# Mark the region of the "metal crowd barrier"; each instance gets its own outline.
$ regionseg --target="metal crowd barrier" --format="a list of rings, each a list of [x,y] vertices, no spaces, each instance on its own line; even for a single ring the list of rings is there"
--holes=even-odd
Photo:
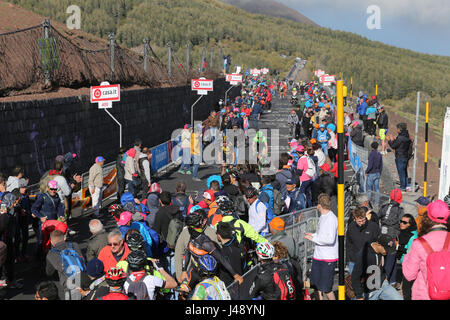
[[[375,213],[378,213],[381,207],[385,204],[390,202],[390,195],[384,194],[379,193],[370,191],[366,193],[372,206]],[[414,216],[415,217],[417,217],[417,209],[416,207],[417,203],[404,200],[403,200],[400,206],[404,208],[404,214],[408,213]]]
[[[306,240],[304,238],[305,233],[312,233],[316,232],[319,216],[316,208],[315,207],[280,216],[278,216],[286,222],[285,231],[289,236],[293,237],[297,244],[297,255],[301,264],[303,273],[303,279],[306,279],[306,276],[312,264],[312,258],[314,251],[314,244],[312,241]],[[258,264],[243,275],[244,281],[242,285],[240,285],[236,282],[234,282],[228,286],[228,290],[231,296],[232,300],[250,300],[249,292],[258,270]],[[265,237],[270,241],[272,236]]]

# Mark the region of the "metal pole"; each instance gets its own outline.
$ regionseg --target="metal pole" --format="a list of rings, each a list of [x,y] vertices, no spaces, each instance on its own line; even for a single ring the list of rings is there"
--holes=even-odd
[[[110,41],[110,81],[113,82],[114,82],[114,75],[115,71],[114,64],[114,60],[115,42],[115,36],[114,32],[111,32],[108,37],[108,38]]]
[[[122,146],[122,126],[118,120],[106,109],[104,109],[107,114],[119,125],[120,144],[120,149]]]
[[[424,195],[426,198],[427,194],[427,177],[428,157],[428,141],[429,121],[429,102],[427,102],[426,105],[426,110],[425,121],[426,119],[425,128],[425,147],[424,166]]]
[[[194,126],[194,116],[193,111],[194,107],[203,97],[203,95],[201,95],[197,100],[191,107],[191,125],[193,129]]]
[[[168,71],[169,77],[172,76],[171,67],[172,56],[171,51],[171,42],[169,42],[167,43],[168,49]]]
[[[190,44],[187,44],[186,59],[187,74],[189,75],[190,69]]]
[[[143,43],[144,41],[144,70],[147,74],[147,68],[148,52],[148,48],[149,42],[148,38],[144,38]]]
[[[419,131],[419,121],[420,101],[420,90],[417,94],[417,98],[416,117],[416,123],[414,141],[414,151],[413,170],[412,174],[411,187],[413,188],[413,192],[415,192],[416,173],[417,153],[418,129]]]
[[[43,28],[44,38],[47,39],[50,37],[50,21],[49,19],[45,19],[42,24]],[[47,69],[44,72],[44,83],[45,87],[46,87],[50,86],[51,82],[51,77],[49,68],[45,68]]]
[[[343,80],[339,80],[336,82],[337,88],[336,87],[337,105],[337,123],[338,145],[338,218],[338,230],[339,266],[339,276],[338,299],[341,300],[345,300],[345,293],[344,270],[345,267],[344,262],[344,237],[345,229],[344,222],[345,207],[344,184],[344,133],[344,118],[343,89]]]
[[[226,107],[227,104],[227,95],[230,90],[234,87],[236,86],[234,85],[232,85],[225,93],[225,100],[224,101]]]

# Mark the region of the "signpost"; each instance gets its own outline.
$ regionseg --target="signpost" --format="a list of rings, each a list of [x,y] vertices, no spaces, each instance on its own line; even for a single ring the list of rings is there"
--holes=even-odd
[[[240,74],[227,74],[226,77],[226,81],[229,82],[230,82],[231,86],[225,93],[225,98],[224,100],[226,105],[227,101],[227,95],[230,90],[234,87],[242,83],[242,75]]]
[[[92,86],[90,89],[90,97],[91,103],[98,103],[98,109],[104,109],[107,114],[119,125],[120,147],[122,147],[122,126],[120,123],[107,109],[112,108],[112,102],[120,101],[120,85],[118,84],[110,85],[107,81],[100,83],[100,86]]]
[[[194,117],[193,110],[195,105],[200,101],[203,96],[208,94],[208,91],[213,91],[213,80],[209,80],[204,78],[199,78],[201,79],[192,79],[191,82],[191,88],[193,91],[197,91],[198,95],[200,95],[199,99],[197,99],[195,103],[191,106],[191,125],[193,128],[194,124]]]

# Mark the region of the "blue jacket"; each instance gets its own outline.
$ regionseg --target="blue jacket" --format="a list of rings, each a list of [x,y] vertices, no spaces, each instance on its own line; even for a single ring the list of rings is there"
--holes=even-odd
[[[368,162],[368,166],[365,173],[370,174],[381,173],[383,168],[383,159],[381,154],[377,151],[373,149],[369,155]]]
[[[48,220],[57,220],[58,217],[63,217],[64,215],[65,205],[61,201],[58,195],[56,193],[55,197],[51,197],[48,192],[42,194],[38,194],[38,195],[30,211],[38,218],[47,217]]]
[[[271,209],[273,210],[274,206],[274,205],[273,186],[269,184],[264,186],[260,189],[260,193],[259,198],[261,202],[268,203]]]
[[[144,238],[146,243],[145,247],[147,255],[150,257],[157,257],[161,252],[159,245],[159,241],[160,242],[158,233],[149,227],[143,222],[133,221],[130,226],[120,226],[119,229],[121,232],[124,239],[126,234],[130,229],[134,229],[139,231]]]
[[[357,113],[360,115],[365,115],[366,113],[366,111],[368,107],[367,103],[365,101],[361,103],[357,108]]]
[[[256,103],[255,102],[254,108],[253,106],[252,112],[250,116],[251,119],[257,119],[259,113],[260,114],[261,114],[263,110],[262,109],[261,105]]]

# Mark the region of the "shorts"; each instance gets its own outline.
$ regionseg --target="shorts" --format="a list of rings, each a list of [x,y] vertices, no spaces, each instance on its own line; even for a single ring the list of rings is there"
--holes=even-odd
[[[379,129],[379,134],[380,138],[382,141],[385,140],[388,129]]]
[[[312,263],[311,272],[311,284],[315,286],[316,289],[322,292],[327,293],[331,292],[333,287],[335,270],[336,265],[337,261],[331,262],[327,262],[313,259]]]

